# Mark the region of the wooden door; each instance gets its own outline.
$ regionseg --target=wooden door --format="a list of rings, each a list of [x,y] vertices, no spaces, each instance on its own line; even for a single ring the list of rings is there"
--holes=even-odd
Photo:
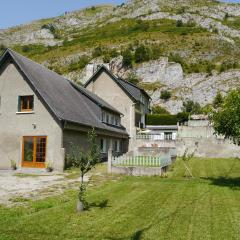
[[[45,136],[25,136],[27,137],[23,137],[22,150],[22,165],[23,167],[40,168],[44,168],[45,166],[46,157],[46,153],[47,137]]]

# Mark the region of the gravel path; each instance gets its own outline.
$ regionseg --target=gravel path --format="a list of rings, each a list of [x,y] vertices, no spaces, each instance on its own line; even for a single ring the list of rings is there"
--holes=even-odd
[[[50,173],[35,171],[25,171],[0,171],[0,204],[8,205],[12,203],[11,199],[18,198],[39,198],[44,197],[62,192],[66,189],[71,185],[79,186],[76,184],[80,181],[78,178],[74,179],[70,179],[66,178],[67,174],[63,173],[64,174],[54,173]],[[84,181],[88,181],[87,177]]]

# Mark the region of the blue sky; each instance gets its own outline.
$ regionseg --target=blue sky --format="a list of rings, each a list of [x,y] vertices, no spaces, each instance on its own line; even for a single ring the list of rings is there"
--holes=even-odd
[[[0,25],[0,30],[9,27],[14,26],[34,20],[51,17],[58,16],[62,14],[66,11],[71,11],[80,9],[85,7],[104,3],[107,4],[111,3],[112,4],[121,4],[126,0],[7,0],[1,2]]]
[[[51,17],[58,16],[62,14],[66,11],[71,11],[80,9],[85,7],[104,3],[107,4],[111,3],[114,4],[121,4],[127,0],[6,0],[1,3],[0,26],[0,30],[8,27],[15,26],[20,24],[27,23],[33,20],[37,20],[38,19]],[[240,0],[225,0],[231,2],[240,2]]]

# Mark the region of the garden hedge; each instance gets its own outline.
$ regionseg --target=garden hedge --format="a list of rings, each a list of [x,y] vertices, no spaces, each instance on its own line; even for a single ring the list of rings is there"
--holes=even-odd
[[[146,124],[149,125],[177,125],[177,117],[176,115],[162,114],[148,114],[146,117]]]

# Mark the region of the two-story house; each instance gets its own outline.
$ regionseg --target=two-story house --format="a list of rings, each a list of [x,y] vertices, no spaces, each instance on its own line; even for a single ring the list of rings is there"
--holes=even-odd
[[[94,127],[98,136],[99,145],[103,154],[107,152],[108,147],[111,146],[115,152],[119,154],[127,151],[129,137],[125,129],[121,124],[122,113],[102,99],[84,88],[75,84],[54,72],[49,70],[41,65],[32,61],[9,49],[7,49],[0,59],[0,169],[9,169],[11,160],[16,162],[18,167],[45,168],[47,162],[52,162],[54,169],[62,171],[66,163],[66,154],[69,152],[71,143],[81,146],[84,151],[88,149],[87,135],[88,131]]]
[[[129,82],[117,77],[110,71],[104,66],[101,66],[94,74],[85,84],[84,87],[93,93],[100,97],[108,103],[123,113],[122,124],[126,129],[130,137],[130,139],[134,139],[136,135],[137,129],[145,127],[145,118],[146,114],[150,112],[149,107],[150,101],[150,97],[144,90]]]

